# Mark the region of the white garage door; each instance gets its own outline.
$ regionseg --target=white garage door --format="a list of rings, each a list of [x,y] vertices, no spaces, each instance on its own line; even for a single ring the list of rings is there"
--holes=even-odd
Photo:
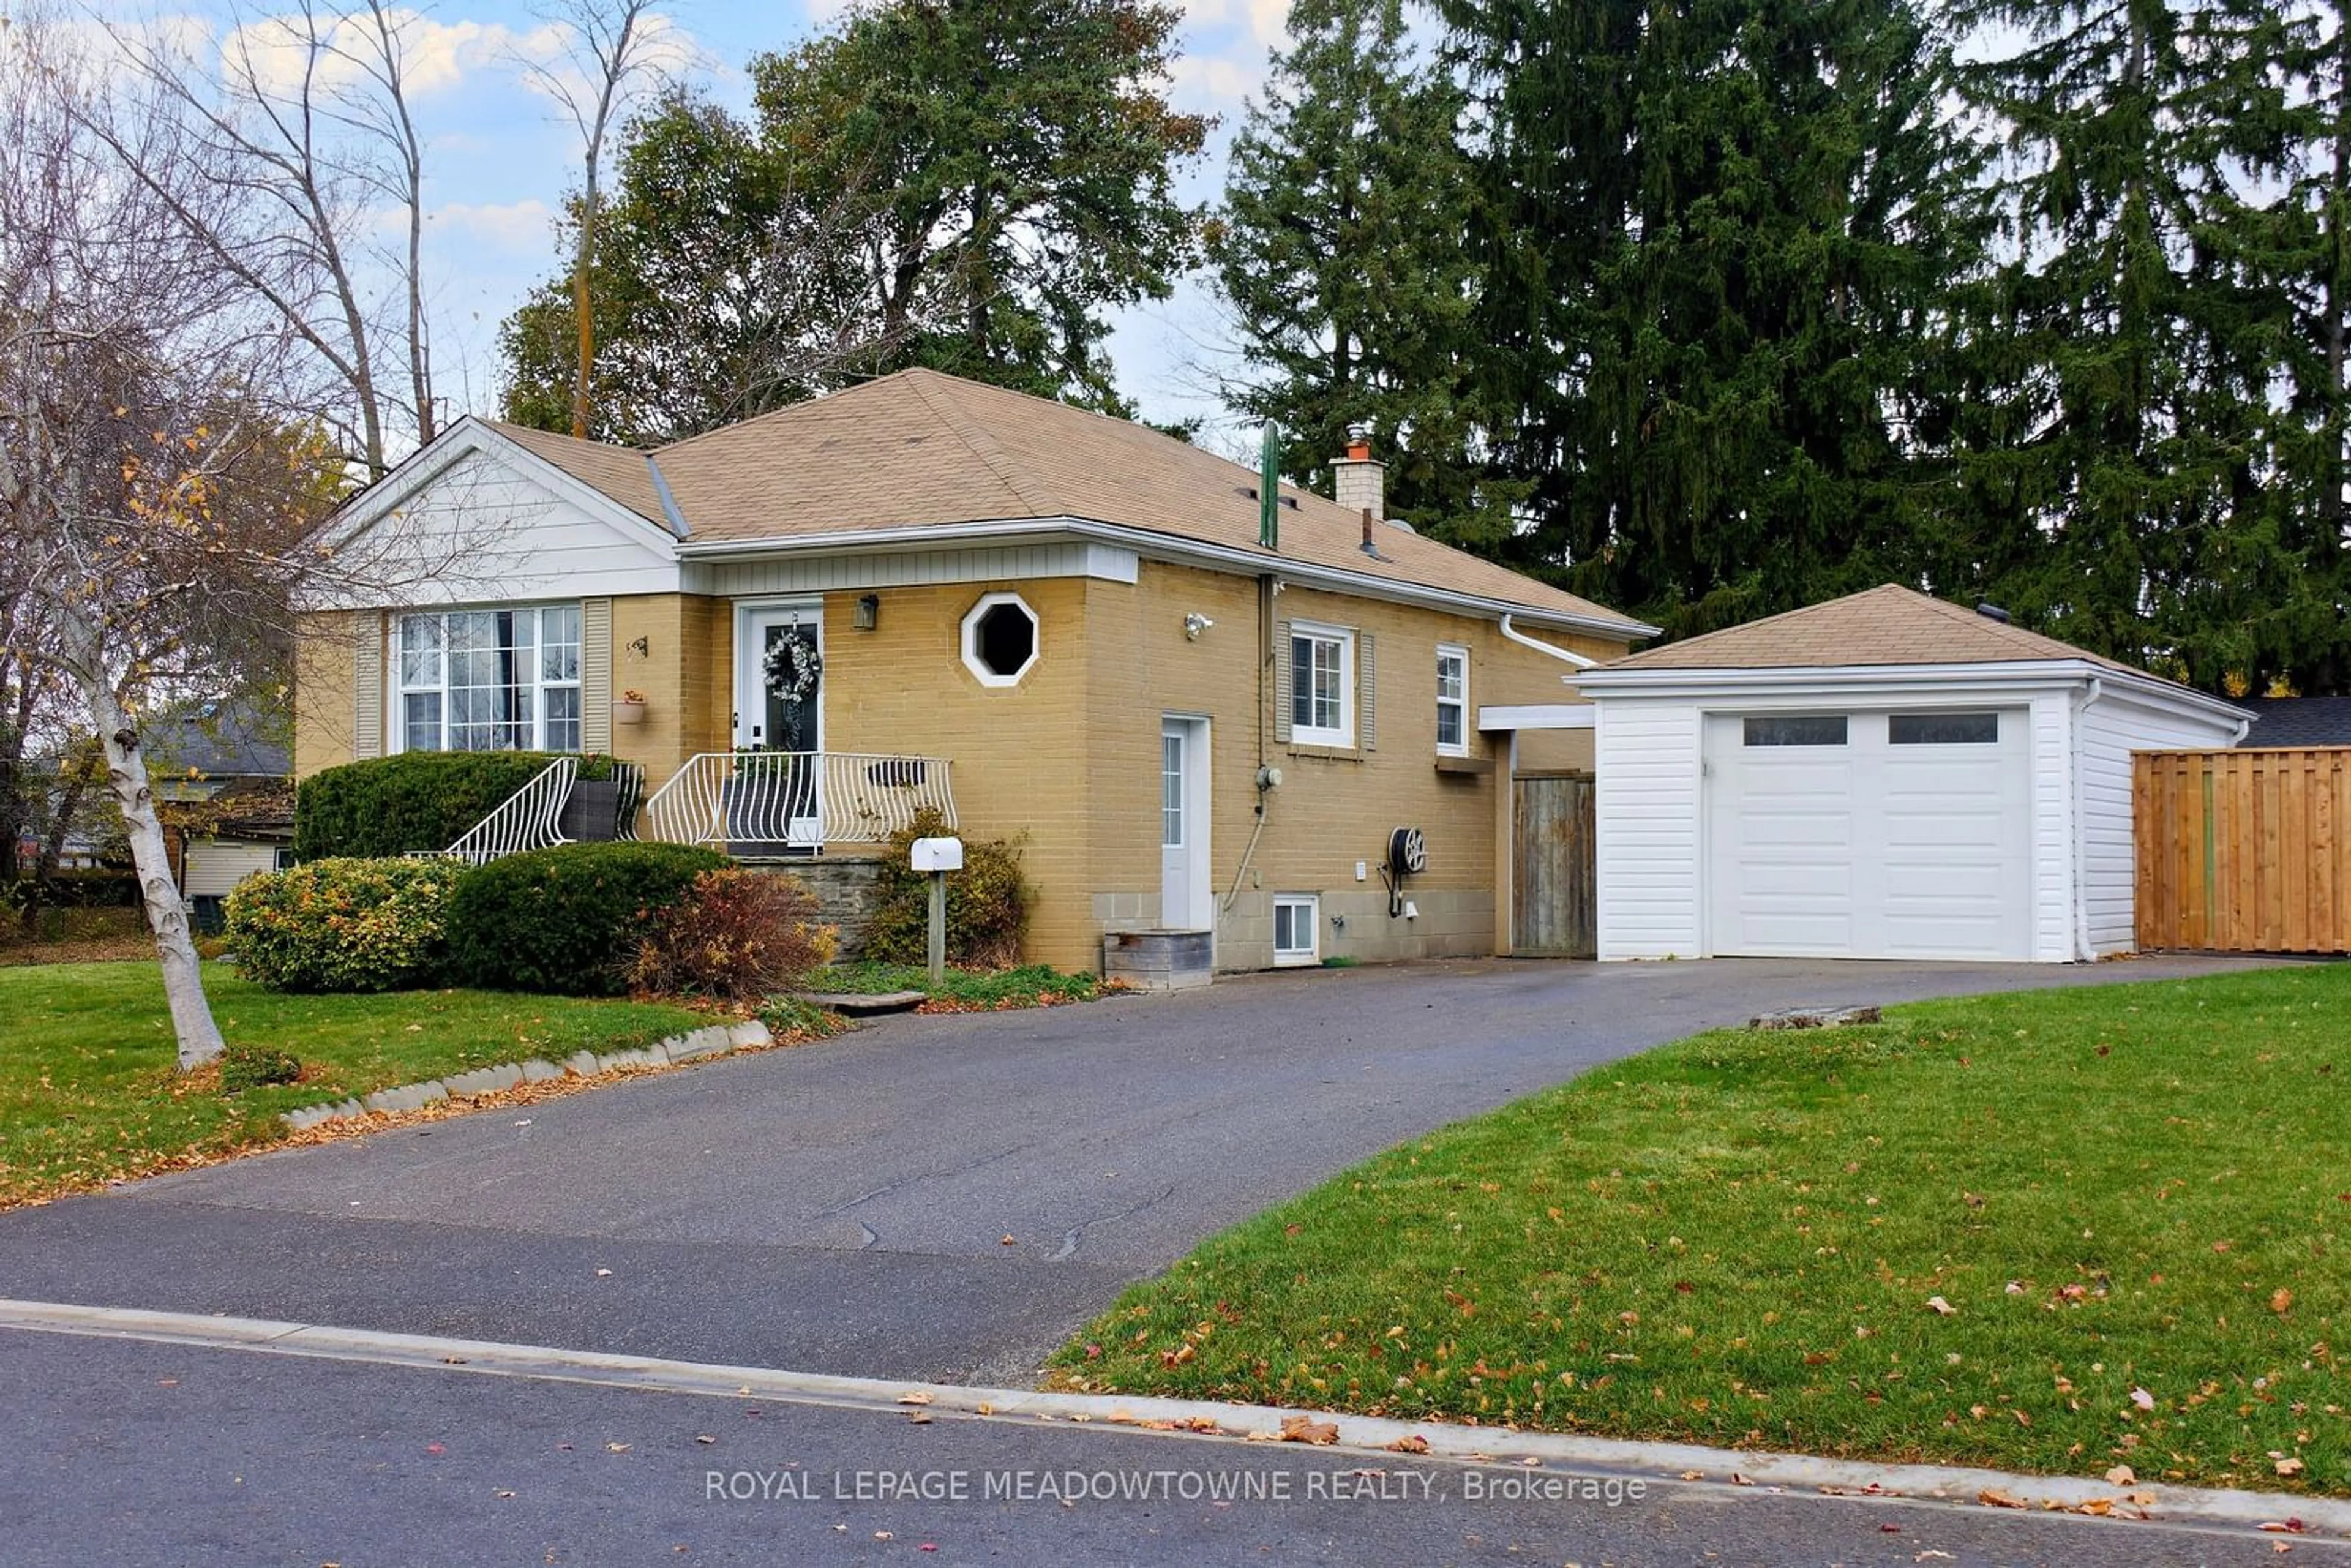
[[[2022,710],[1708,716],[1706,733],[1709,949],[1717,955],[2023,959],[2030,956],[2030,807],[2026,713]]]

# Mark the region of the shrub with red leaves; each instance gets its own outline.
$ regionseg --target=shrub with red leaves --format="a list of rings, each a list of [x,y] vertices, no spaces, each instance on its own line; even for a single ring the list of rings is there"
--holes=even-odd
[[[792,988],[811,970],[831,961],[837,933],[816,919],[816,903],[797,878],[734,868],[700,873],[684,902],[658,916],[638,950],[629,976],[634,989],[644,994],[707,996],[737,1002],[758,1000]]]

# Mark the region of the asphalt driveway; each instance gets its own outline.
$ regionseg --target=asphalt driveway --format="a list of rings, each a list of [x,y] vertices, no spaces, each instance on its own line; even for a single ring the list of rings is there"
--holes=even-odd
[[[1772,1009],[2177,977],[2245,966],[2219,959],[2153,959],[2085,968],[1748,961],[1604,967],[1501,961],[1255,977],[1194,993],[1010,1015],[896,1019],[820,1047],[719,1061],[586,1094],[157,1179],[113,1193],[0,1216],[0,1295],[90,1304],[169,1308],[868,1375],[1016,1383],[1124,1283],[1163,1267],[1202,1238],[1398,1141],[1655,1044]]]

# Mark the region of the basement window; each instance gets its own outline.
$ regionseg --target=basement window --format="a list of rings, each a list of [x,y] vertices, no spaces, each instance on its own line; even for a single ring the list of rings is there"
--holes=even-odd
[[[1274,928],[1274,962],[1277,967],[1306,966],[1319,963],[1319,896],[1311,894],[1276,894],[1273,903]]]
[[[1007,687],[1018,685],[1038,661],[1040,646],[1040,622],[1034,612],[1017,592],[998,592],[984,595],[964,617],[961,629],[962,661],[984,686]]]

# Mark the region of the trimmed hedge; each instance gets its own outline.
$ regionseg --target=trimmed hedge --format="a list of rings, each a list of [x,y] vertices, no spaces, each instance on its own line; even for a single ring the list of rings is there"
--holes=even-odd
[[[1008,841],[965,841],[965,869],[946,875],[946,959],[951,964],[990,970],[1018,965],[1033,895],[1019,869],[1023,837]],[[878,882],[878,897],[865,933],[862,956],[876,963],[922,964],[927,957],[929,873],[911,870],[911,846],[917,838],[945,835],[949,831],[940,812],[925,810],[890,840],[890,852]]]
[[[686,900],[699,873],[727,869],[728,858],[708,849],[664,842],[572,843],[500,858],[466,874],[451,903],[449,919],[450,976],[459,984],[490,988],[573,995],[622,995],[642,940],[657,919]]]
[[[445,849],[555,760],[559,754],[512,751],[411,752],[327,768],[301,781],[297,794],[295,849],[298,859],[380,857]],[[583,758],[580,777],[585,780],[611,777],[611,758],[599,755]]]
[[[437,978],[446,951],[444,939],[453,895],[469,870],[459,862],[429,860],[330,858],[246,879],[228,895],[226,928],[240,970],[268,989],[304,992],[381,991],[431,984]]]

